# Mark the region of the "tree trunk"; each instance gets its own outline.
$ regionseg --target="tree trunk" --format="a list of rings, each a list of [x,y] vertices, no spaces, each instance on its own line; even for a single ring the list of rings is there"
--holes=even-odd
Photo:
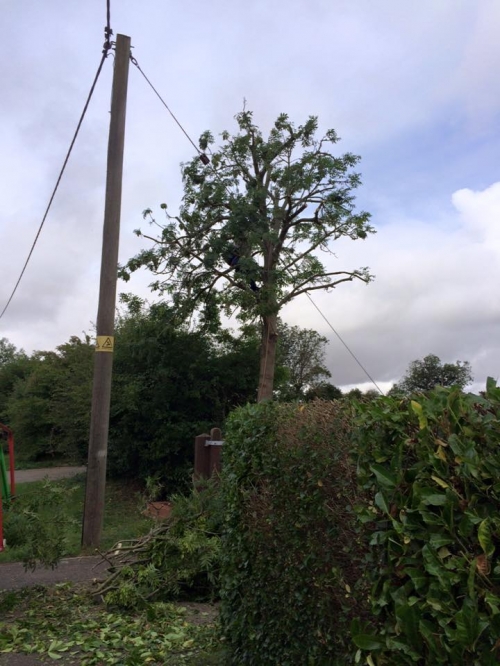
[[[278,337],[277,328],[277,314],[272,314],[263,316],[263,330],[260,359],[260,371],[258,397],[257,402],[273,399],[273,391],[275,370],[276,358],[276,350]]]

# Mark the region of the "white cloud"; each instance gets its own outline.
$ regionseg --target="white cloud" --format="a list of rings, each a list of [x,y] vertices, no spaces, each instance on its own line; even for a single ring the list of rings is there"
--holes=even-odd
[[[500,185],[498,181],[483,191],[461,190],[451,196],[455,211],[454,215],[440,224],[404,219],[404,215],[381,228],[378,234],[363,243],[341,242],[337,246],[338,265],[347,268],[368,264],[377,278],[368,286],[351,284],[342,286],[330,294],[316,294],[312,297],[371,374],[381,380],[391,381],[401,376],[410,362],[433,352],[446,361],[467,360],[472,363],[475,379],[483,384],[487,375],[497,376],[500,372],[500,344],[498,336],[500,313],[497,285],[500,281]],[[332,339],[329,350],[329,363],[334,382],[340,385],[360,383],[367,378],[331,333],[305,297],[300,303],[290,306],[285,318],[301,325],[316,328]]]

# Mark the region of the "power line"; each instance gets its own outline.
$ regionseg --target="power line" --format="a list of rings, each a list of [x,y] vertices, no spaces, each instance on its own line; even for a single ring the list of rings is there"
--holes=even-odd
[[[182,125],[163,99],[141,68],[135,58],[131,57],[131,62],[136,66],[176,123],[196,150],[202,162],[206,165],[210,162],[207,155],[200,150],[196,145]],[[339,334],[307,292],[306,295],[312,304],[316,309],[358,365],[363,371],[379,392],[383,395],[385,395],[376,382]],[[222,182],[216,169],[212,165],[212,169],[214,173],[224,186],[230,195],[232,195],[226,184]],[[266,349],[266,363],[267,361],[267,347]]]
[[[29,262],[49,212],[57,191],[79,132],[100,74],[105,60],[111,47],[111,43],[107,40],[104,45],[102,56],[88,96],[71,142],[58,177],[47,207],[30,250],[27,258],[17,281],[9,298],[0,315],[0,320],[7,310],[15,294]]]
[[[309,300],[319,313],[324,320],[346,349],[359,366],[381,394],[384,395],[383,391],[380,388],[376,382],[359,360],[339,334],[332,325],[327,318],[308,293],[305,293]]]
[[[192,139],[188,133],[175,115],[164,100],[160,94],[146,75],[134,57],[131,57],[131,61],[136,67],[142,75],[168,112],[184,134],[188,140],[200,156],[201,161],[205,164],[209,164],[209,158],[199,148]]]

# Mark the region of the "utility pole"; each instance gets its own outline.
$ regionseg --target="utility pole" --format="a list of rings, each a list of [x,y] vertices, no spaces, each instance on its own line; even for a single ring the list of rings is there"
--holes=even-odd
[[[105,204],[97,329],[97,340],[95,354],[90,431],[85,502],[82,531],[82,545],[95,547],[99,545],[102,530],[105,496],[107,452],[114,340],[114,329],[121,204],[126,105],[130,54],[130,37],[118,34],[116,43],[107,162]]]

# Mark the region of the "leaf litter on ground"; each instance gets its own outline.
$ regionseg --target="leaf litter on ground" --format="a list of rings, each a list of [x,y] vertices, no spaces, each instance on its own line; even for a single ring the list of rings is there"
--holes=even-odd
[[[222,645],[217,624],[217,608],[211,604],[177,604],[161,602],[153,603],[143,610],[130,613],[111,609],[97,603],[89,585],[60,584],[53,587],[36,586],[19,591],[0,594],[0,654],[17,653],[36,655],[48,663],[55,661],[62,666],[107,666],[120,665],[129,666],[171,664],[217,664]]]

